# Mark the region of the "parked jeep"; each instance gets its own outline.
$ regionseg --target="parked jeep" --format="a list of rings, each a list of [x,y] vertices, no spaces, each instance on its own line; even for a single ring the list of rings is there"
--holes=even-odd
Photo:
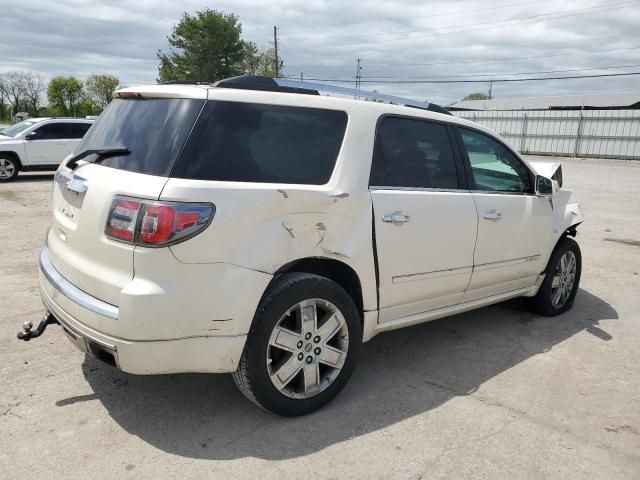
[[[541,315],[558,316],[572,307],[582,273],[580,248],[572,238],[582,220],[579,206],[563,188],[560,165],[525,161],[491,130],[445,113],[441,107],[379,94],[261,77],[240,77],[208,85],[165,84],[122,89],[76,150],[57,170],[53,195],[53,222],[40,255],[40,291],[48,315],[35,330],[31,324],[18,336],[27,340],[40,335],[49,323],[59,323],[78,349],[130,373],[229,372],[244,395],[260,407],[282,415],[300,415],[316,410],[336,396],[353,372],[361,344],[381,332],[406,327],[518,297],[526,297],[528,307]],[[323,88],[352,98],[318,95]]]
[[[30,118],[0,131],[0,182],[7,182],[15,179],[20,171],[53,171],[57,169],[63,159],[73,152],[95,120],[87,118]]]

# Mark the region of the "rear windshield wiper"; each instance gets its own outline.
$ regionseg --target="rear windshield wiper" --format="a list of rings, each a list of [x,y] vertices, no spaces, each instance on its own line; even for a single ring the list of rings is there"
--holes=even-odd
[[[105,158],[111,156],[126,155],[130,153],[129,149],[121,147],[117,148],[106,148],[92,149],[86,150],[72,157],[66,164],[67,167],[71,169],[75,169],[78,161],[90,155],[98,155],[94,161],[95,162],[101,158]]]

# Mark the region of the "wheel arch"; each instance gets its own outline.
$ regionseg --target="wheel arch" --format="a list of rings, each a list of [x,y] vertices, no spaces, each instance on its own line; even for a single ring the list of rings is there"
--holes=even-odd
[[[295,272],[316,274],[330,279],[342,286],[351,297],[355,303],[362,320],[364,309],[364,305],[362,288],[362,284],[358,275],[352,267],[345,263],[338,260],[324,257],[306,257],[288,263],[279,268],[274,274],[274,280],[282,274]]]
[[[16,161],[19,170],[22,170],[23,167],[20,159],[18,154],[16,152],[12,151],[0,151],[0,158],[3,157],[9,157]]]

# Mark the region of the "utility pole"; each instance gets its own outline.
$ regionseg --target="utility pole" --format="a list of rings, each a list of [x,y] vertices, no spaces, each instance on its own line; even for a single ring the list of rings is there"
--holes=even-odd
[[[488,96],[490,100],[492,97],[492,90],[493,80],[490,80],[489,87],[489,92]]]
[[[360,88],[361,79],[361,75],[360,73],[362,69],[361,65],[361,59],[357,57],[357,64],[355,80],[355,87],[358,91]]]
[[[278,78],[279,76],[279,64],[278,45],[277,32],[277,28],[275,25],[273,28],[274,37],[275,61],[275,77]]]
[[[303,72],[301,72],[300,75],[300,81],[303,82],[304,80]]]

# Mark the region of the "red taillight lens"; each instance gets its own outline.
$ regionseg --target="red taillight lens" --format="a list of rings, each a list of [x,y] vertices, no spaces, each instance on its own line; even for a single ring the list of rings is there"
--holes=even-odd
[[[211,221],[215,212],[215,208],[213,204],[162,202],[154,202],[120,197],[116,197],[113,201],[105,232],[107,236],[121,241],[148,246],[164,246],[180,242],[197,234],[206,228]]]
[[[143,243],[157,244],[165,242],[170,239],[173,233],[175,220],[175,207],[155,204],[151,204],[146,206],[140,229],[140,242]]]
[[[126,241],[133,241],[134,239],[137,220],[141,205],[141,202],[125,199],[115,198],[112,204],[105,232],[107,236]]]

